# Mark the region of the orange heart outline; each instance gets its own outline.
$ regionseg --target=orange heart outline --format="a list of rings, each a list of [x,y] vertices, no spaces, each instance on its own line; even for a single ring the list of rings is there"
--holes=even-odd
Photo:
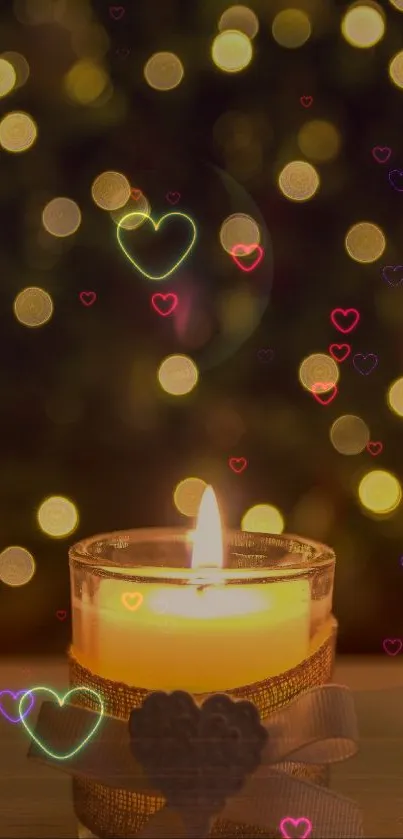
[[[123,592],[121,599],[122,604],[130,611],[134,612],[140,607],[143,601],[143,595],[139,592]],[[137,599],[135,604],[132,604],[128,601],[133,600],[133,598]]]

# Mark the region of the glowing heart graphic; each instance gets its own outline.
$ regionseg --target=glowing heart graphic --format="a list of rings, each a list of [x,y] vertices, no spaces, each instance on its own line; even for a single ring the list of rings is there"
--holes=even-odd
[[[93,737],[101,722],[104,712],[104,705],[99,693],[94,690],[87,687],[80,687],[69,690],[62,698],[53,690],[44,686],[39,686],[27,690],[23,695],[19,703],[19,717],[29,735],[39,748],[43,751],[50,757],[57,760],[67,760],[77,754],[88,742]],[[64,755],[57,754],[48,749],[35,735],[28,724],[25,720],[26,711],[23,710],[23,703],[28,696],[32,698],[32,694],[39,691],[50,693],[56,699],[60,707],[63,706],[68,697],[78,692],[89,693],[94,697],[99,704],[100,708],[98,718],[91,728],[88,734],[76,748],[70,752]]]
[[[333,383],[314,383],[311,388],[311,392],[314,397],[319,403],[323,405],[327,405],[331,403],[337,394],[338,390],[336,385]]]
[[[350,309],[335,308],[331,313],[331,320],[334,326],[342,333],[346,334],[352,331],[360,320],[360,314],[357,309],[349,308]]]
[[[172,313],[176,308],[178,304],[178,298],[176,294],[172,293],[168,293],[164,294],[160,293],[156,293],[152,295],[151,301],[153,307],[161,316],[165,317]]]
[[[228,462],[231,469],[237,474],[239,474],[244,471],[248,464],[248,460],[244,457],[234,458],[236,457],[231,457]]]
[[[367,451],[373,456],[377,456],[378,455],[382,452],[383,448],[383,443],[380,441],[369,441],[366,446]]]
[[[402,649],[403,644],[401,639],[392,639],[388,638],[383,640],[383,648],[385,652],[389,655],[394,656],[400,653]]]
[[[231,255],[235,263],[245,272],[250,272],[261,262],[264,252],[262,247],[257,244],[254,244],[250,246],[246,246],[241,244],[236,244],[231,250]],[[248,266],[240,261],[239,257],[247,256],[254,252],[257,249],[258,254],[255,260]]]
[[[312,824],[310,820],[304,817],[295,819],[290,817],[285,817],[280,824],[280,828],[281,836],[285,839],[308,839],[312,831]]]
[[[149,214],[142,212],[132,212],[127,214],[121,218],[117,226],[117,238],[119,245],[126,256],[139,273],[151,280],[163,280],[175,272],[184,261],[191,251],[197,238],[197,231],[195,223],[187,214],[177,211],[165,214],[161,217],[158,222],[154,222]],[[122,227],[128,219],[135,217],[141,217],[146,221],[150,221],[156,233],[165,220],[176,216],[182,218],[189,224],[192,230],[192,237],[190,243],[180,257],[170,269],[161,275],[153,275],[146,272],[133,258],[129,252],[125,247],[121,239],[121,231]]]
[[[20,690],[16,692],[6,689],[0,691],[0,713],[10,722],[15,724],[20,722],[21,719],[19,715],[18,716],[14,714],[13,715],[9,714],[3,706],[3,702],[2,697],[9,694],[15,702],[20,697],[27,694],[27,690]],[[31,709],[34,703],[34,697],[30,696],[31,702],[24,713],[24,716],[27,716]]]
[[[122,594],[121,600],[124,606],[130,611],[136,611],[141,605],[143,601],[143,595],[139,592],[127,592]]]
[[[350,355],[351,351],[351,347],[348,343],[338,344],[333,343],[329,347],[329,352],[334,360],[340,363],[344,361]]]

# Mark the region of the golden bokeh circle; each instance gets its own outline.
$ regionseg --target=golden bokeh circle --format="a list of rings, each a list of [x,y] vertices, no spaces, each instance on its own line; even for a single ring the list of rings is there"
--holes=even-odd
[[[12,63],[6,60],[3,55],[0,59],[0,97],[4,97],[15,87],[16,83],[16,73]]]
[[[152,55],[148,60],[144,68],[144,76],[149,86],[158,91],[168,91],[177,87],[182,81],[184,74],[184,68],[178,56],[170,52],[159,52]]]
[[[308,200],[312,198],[318,190],[320,183],[319,175],[314,167],[309,162],[297,160],[289,163],[283,168],[278,177],[278,184],[280,189],[284,196],[290,200],[300,202]]]
[[[392,6],[398,10],[403,12],[403,0],[389,0]]]
[[[339,367],[331,356],[323,353],[315,353],[307,357],[300,363],[299,370],[299,379],[303,387],[307,390],[311,392],[315,390],[314,386],[321,384],[321,392],[326,393],[339,381]]]
[[[305,123],[298,132],[298,144],[301,151],[306,157],[316,162],[324,162],[335,159],[340,149],[341,143],[341,137],[337,128],[327,121],[323,120],[312,120]]]
[[[385,236],[380,228],[372,222],[359,222],[351,227],[346,235],[345,242],[346,249],[350,257],[354,260],[361,263],[371,263],[379,259],[382,255],[386,246]]]
[[[232,254],[236,245],[252,246],[260,244],[260,229],[256,221],[250,216],[246,214],[236,213],[226,218],[221,225],[219,236],[222,247],[227,253]]]
[[[176,507],[181,514],[190,517],[197,517],[202,497],[207,484],[204,480],[194,477],[190,477],[181,481],[176,487],[174,491],[174,502]]]
[[[24,112],[19,112],[11,112],[4,116],[0,123],[0,146],[7,151],[14,153],[19,153],[24,152],[31,148],[35,141],[37,136],[37,128],[36,124],[30,115]]]
[[[14,87],[17,89],[25,84],[29,77],[30,72],[29,65],[24,56],[17,52],[13,51],[5,51],[0,56],[11,64],[15,73],[16,79]]]
[[[398,53],[393,56],[389,64],[388,70],[391,80],[395,85],[397,87],[401,89],[403,88],[403,51],[399,51]]]
[[[80,105],[89,105],[96,102],[106,90],[110,82],[109,76],[103,66],[88,58],[84,58],[77,61],[69,70],[64,79],[64,87],[67,94],[72,101]]]
[[[259,31],[259,22],[257,17],[253,11],[248,7],[241,5],[234,5],[224,11],[219,20],[218,27],[220,31],[229,30],[236,30],[241,32],[246,35],[249,39],[253,39]]]
[[[311,34],[311,24],[308,15],[303,11],[299,9],[285,9],[277,14],[274,19],[272,25],[272,33],[274,38],[279,45],[291,49],[298,48],[304,44],[309,38]]]
[[[332,425],[330,431],[330,439],[333,446],[340,454],[347,455],[356,455],[362,452],[366,447],[370,439],[370,432],[368,427],[364,421],[359,417],[354,415],[343,415],[336,420]]]
[[[125,206],[130,198],[131,194],[131,187],[129,182],[125,175],[115,171],[106,171],[97,176],[92,184],[91,191],[92,197],[96,205],[104,210],[110,211],[119,209]]]
[[[67,237],[74,234],[78,229],[81,223],[81,212],[76,202],[71,199],[64,197],[56,197],[49,202],[42,211],[42,222],[44,227],[49,234],[59,238]]]
[[[403,376],[391,383],[387,392],[387,403],[389,408],[399,417],[403,417]]]
[[[196,365],[190,357],[182,354],[175,354],[167,357],[161,364],[158,370],[158,379],[162,389],[170,395],[179,396],[185,395],[192,391],[196,385],[198,380],[198,370]]]
[[[0,553],[0,581],[5,584],[14,587],[25,585],[31,580],[35,572],[36,568],[34,559],[30,552],[24,548],[19,546],[9,546]]]
[[[352,6],[345,14],[341,23],[341,30],[344,38],[351,46],[359,48],[369,48],[373,46],[381,40],[385,33],[385,26],[383,14],[381,9],[371,5],[362,4]]]
[[[25,326],[32,327],[38,327],[42,326],[49,321],[53,313],[53,303],[49,294],[41,288],[33,287],[28,287],[21,291],[15,299],[13,307],[15,316],[18,321]]]
[[[251,41],[242,31],[226,29],[216,36],[212,44],[211,53],[214,64],[221,70],[225,72],[232,73],[240,72],[246,68],[252,60],[253,50]]]
[[[50,496],[42,502],[38,510],[37,515],[38,524],[43,532],[54,538],[63,538],[71,534],[78,527],[78,512],[74,504],[68,499],[62,496]]]
[[[247,510],[243,516],[241,526],[241,531],[262,533],[281,534],[284,530],[285,523],[281,512],[274,506],[267,504],[257,504]]]
[[[372,470],[365,475],[361,480],[358,489],[358,494],[361,505],[372,513],[380,515],[384,515],[394,511],[399,506],[402,496],[402,490],[401,485],[397,477],[393,474],[384,470]]]

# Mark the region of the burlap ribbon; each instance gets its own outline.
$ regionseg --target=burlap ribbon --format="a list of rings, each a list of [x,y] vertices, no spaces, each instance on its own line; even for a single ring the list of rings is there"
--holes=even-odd
[[[308,818],[313,826],[313,835],[325,839],[344,839],[363,836],[361,813],[355,803],[331,791],[287,774],[290,763],[327,765],[347,759],[356,753],[358,735],[353,696],[345,686],[329,685],[310,690],[293,701],[285,708],[267,717],[263,722],[268,734],[259,767],[247,780],[241,791],[227,800],[220,814],[220,818],[255,825],[263,830],[278,829],[279,822],[287,816]],[[33,740],[27,754],[72,775],[113,787],[154,796],[162,795],[160,791],[153,789],[141,766],[130,753],[128,722],[105,715],[94,739],[68,760],[48,756]],[[51,742],[53,754],[66,754],[88,734],[98,715],[90,710],[70,704],[63,706],[62,714],[56,704],[47,701],[42,703],[34,733],[36,740],[45,744]],[[151,817],[146,825],[137,836],[141,839],[207,837],[211,826],[210,819],[199,813],[179,812],[167,804]]]

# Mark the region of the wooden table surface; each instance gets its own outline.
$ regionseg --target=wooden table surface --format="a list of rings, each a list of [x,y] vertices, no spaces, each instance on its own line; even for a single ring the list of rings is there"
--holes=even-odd
[[[22,725],[9,723],[1,713],[0,718],[0,839],[49,839],[77,839],[77,826],[72,805],[70,779],[63,773],[26,758],[29,739]],[[378,738],[360,740],[360,752],[358,756],[332,770],[332,788],[360,803],[363,809],[365,837],[403,837],[403,738],[393,741],[393,755],[390,742],[381,737],[378,730]],[[374,704],[378,721],[388,710],[387,689],[401,687],[403,696],[403,656],[364,658],[347,656],[337,658],[334,682],[347,685],[355,691],[380,691]],[[14,691],[40,685],[49,686],[62,693],[68,689],[67,664],[61,659],[0,660],[0,690],[8,689]],[[368,777],[369,752],[374,766],[374,748],[376,755],[376,773]],[[403,704],[402,700],[402,729],[403,733]],[[297,816],[302,814],[284,814]]]

